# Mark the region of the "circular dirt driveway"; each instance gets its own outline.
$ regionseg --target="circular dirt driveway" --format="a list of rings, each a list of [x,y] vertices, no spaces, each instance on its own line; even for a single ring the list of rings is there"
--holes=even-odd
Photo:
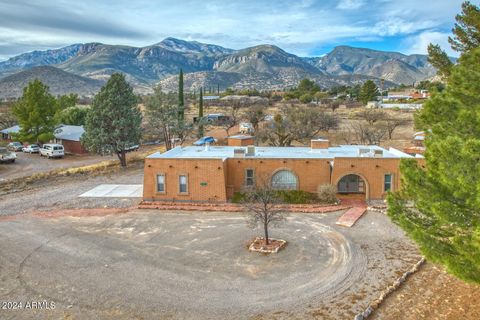
[[[271,229],[271,237],[288,240],[288,246],[278,254],[266,255],[250,252],[246,248],[248,241],[256,235],[261,235],[261,230],[248,230],[244,218],[238,215],[216,214],[164,214],[140,212],[118,216],[73,218],[60,218],[54,222],[57,235],[29,255],[22,264],[19,271],[23,284],[31,290],[62,303],[95,310],[112,310],[118,308],[140,314],[154,310],[166,316],[185,318],[242,318],[262,312],[305,305],[312,301],[339,294],[362,276],[366,268],[366,260],[359,248],[339,232],[322,223],[321,215],[296,215],[289,218],[287,223],[280,228]],[[57,230],[59,225],[70,230]]]

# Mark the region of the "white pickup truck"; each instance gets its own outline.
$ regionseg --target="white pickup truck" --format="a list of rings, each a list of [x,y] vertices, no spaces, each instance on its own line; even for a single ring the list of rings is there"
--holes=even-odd
[[[14,152],[12,152],[3,147],[0,147],[0,163],[14,163],[16,159],[16,153]]]

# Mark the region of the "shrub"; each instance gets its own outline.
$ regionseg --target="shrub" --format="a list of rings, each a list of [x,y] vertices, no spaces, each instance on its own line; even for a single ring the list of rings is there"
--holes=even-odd
[[[235,192],[233,195],[232,199],[232,203],[241,203],[245,201],[246,197],[245,193],[239,192]]]
[[[300,190],[278,190],[279,197],[282,201],[283,203],[292,204],[302,204],[315,202],[317,199],[316,195],[313,193],[308,192]]]
[[[328,204],[336,203],[337,201],[336,195],[337,191],[335,186],[330,184],[324,184],[326,185],[321,185],[318,187],[317,194],[319,201],[323,203],[330,203]]]
[[[313,193],[308,192],[300,190],[279,190],[275,192],[277,192],[278,196],[282,203],[289,204],[302,204],[318,202],[317,196]],[[232,198],[232,203],[243,203],[246,199],[246,194],[241,192],[235,192]]]

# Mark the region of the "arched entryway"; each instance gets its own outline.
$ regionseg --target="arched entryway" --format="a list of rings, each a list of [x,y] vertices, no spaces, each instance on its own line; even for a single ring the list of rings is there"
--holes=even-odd
[[[298,186],[298,181],[297,176],[291,171],[286,169],[282,169],[277,171],[272,175],[271,181],[271,185],[273,189],[282,190],[296,190]]]
[[[357,195],[363,198],[367,198],[368,187],[366,181],[360,176],[356,174],[349,174],[344,176],[338,181],[337,186],[337,192],[341,195]]]

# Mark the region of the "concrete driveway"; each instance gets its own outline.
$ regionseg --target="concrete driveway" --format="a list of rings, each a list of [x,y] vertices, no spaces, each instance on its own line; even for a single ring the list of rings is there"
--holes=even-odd
[[[67,317],[78,319],[242,319],[258,316],[288,320],[293,315],[309,319],[320,309],[337,318],[353,315],[375,296],[377,291],[372,285],[382,287],[394,278],[399,269],[406,268],[416,255],[403,236],[384,216],[374,213],[363,218],[354,228],[347,230],[335,227],[334,223],[341,212],[326,215],[304,214],[291,215],[283,228],[273,229],[270,236],[287,240],[290,244],[277,255],[264,255],[246,251],[246,245],[251,238],[262,233],[258,230],[247,229],[243,215],[222,213],[176,213],[135,210],[125,214],[101,216],[63,216],[47,218],[33,214],[0,219],[0,271],[0,295],[4,301],[25,301],[38,299],[56,303],[55,310],[0,310],[7,318],[29,319],[34,315],[40,319]],[[390,249],[392,245],[402,256],[385,258]],[[361,298],[352,299],[359,289],[365,290]],[[388,241],[387,251],[378,240]],[[372,224],[378,229],[375,233],[368,232]],[[327,306],[342,303],[331,310]],[[375,263],[375,268],[369,269],[371,263]]]

